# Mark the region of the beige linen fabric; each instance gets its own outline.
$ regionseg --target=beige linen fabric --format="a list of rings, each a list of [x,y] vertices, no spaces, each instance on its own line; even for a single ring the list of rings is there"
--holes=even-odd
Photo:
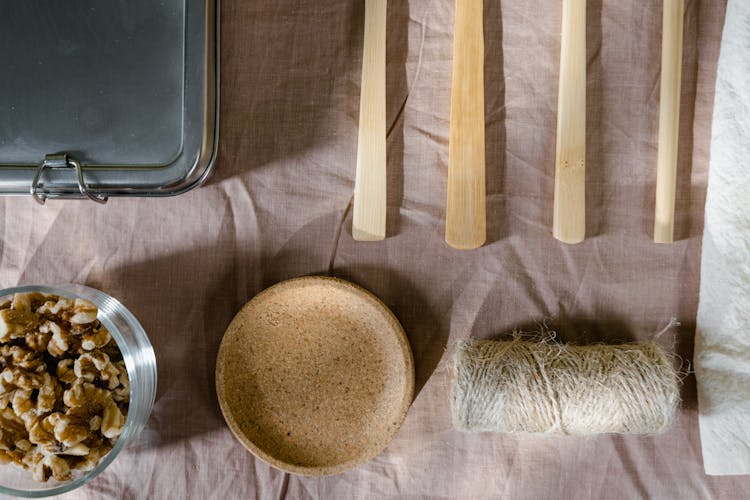
[[[450,365],[445,350],[464,337],[486,338],[515,328],[532,329],[546,319],[564,340],[602,341],[648,338],[675,316],[683,325],[672,334],[678,353],[690,360],[698,292],[700,245],[714,83],[725,1],[687,1],[676,244],[651,244],[659,92],[661,1],[588,0],[588,240],[572,247],[551,238],[554,147],[561,2],[552,0],[485,1],[488,216],[488,245],[471,253],[452,250],[443,242],[453,18],[453,0],[390,0],[388,16],[389,238],[377,244],[354,243],[348,215],[338,240],[336,229],[353,192],[364,3],[358,0],[222,0],[221,136],[219,158],[208,185],[172,199],[113,199],[104,207],[85,202],[51,201],[43,208],[26,198],[0,199],[0,286],[78,281],[104,290],[121,299],[143,323],[156,349],[160,380],[154,412],[142,436],[98,479],[67,498],[607,498],[738,498],[748,487],[747,479],[706,477],[701,461],[693,378],[684,387],[685,408],[674,430],[657,437],[544,438],[462,434],[451,428],[449,407]],[[391,307],[407,331],[415,353],[418,393],[401,431],[384,453],[356,470],[329,479],[287,476],[254,459],[233,439],[220,414],[214,391],[214,362],[222,333],[242,304],[261,289],[288,277],[327,272],[336,240],[334,273],[371,289]]]

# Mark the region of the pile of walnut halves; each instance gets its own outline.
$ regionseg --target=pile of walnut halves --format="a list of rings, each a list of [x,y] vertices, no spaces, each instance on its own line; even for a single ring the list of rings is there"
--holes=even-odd
[[[36,481],[47,481],[51,475],[59,481],[70,480],[72,470],[88,471],[95,467],[111,448],[121,432],[126,419],[130,390],[128,376],[121,353],[109,332],[97,319],[97,307],[89,301],[35,293],[15,294],[12,299],[0,303],[0,438],[0,463],[12,462],[32,471]]]

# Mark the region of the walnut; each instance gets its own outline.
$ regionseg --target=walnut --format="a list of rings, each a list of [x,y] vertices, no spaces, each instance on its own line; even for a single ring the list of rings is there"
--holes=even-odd
[[[0,309],[0,341],[7,342],[13,339],[24,337],[27,333],[33,331],[36,327],[38,323],[38,318],[32,308],[44,298],[43,294],[35,293],[20,293],[15,294],[8,307]]]
[[[37,481],[44,482],[48,480],[51,476],[60,481],[68,481],[71,477],[71,473],[70,468],[66,460],[55,455],[51,454],[52,455],[42,455],[41,459],[35,461],[32,467],[33,476]]]
[[[108,389],[113,390],[120,386],[121,384],[119,376],[120,376],[120,371],[116,368],[114,364],[109,363],[100,371],[100,376],[102,380],[107,382]],[[128,383],[128,393],[129,391],[129,381]]]
[[[40,373],[46,371],[46,363],[37,352],[26,349],[19,345],[3,345],[0,349],[0,354],[4,366],[14,365],[29,371]]]
[[[72,300],[50,295],[31,293],[15,295],[12,300],[0,301],[0,463],[14,463],[30,470],[36,480],[45,481],[52,477],[62,481],[70,479],[73,471],[87,471],[93,469],[108,452],[122,432],[127,416],[130,388],[127,370],[120,351],[110,333],[97,318],[98,312],[95,305],[83,299]]]
[[[15,443],[25,438],[26,430],[24,423],[15,413],[12,408],[7,408],[0,411],[0,450],[11,451],[15,449]]]
[[[38,292],[30,292],[26,293],[18,293],[14,295],[11,304],[11,308],[21,311],[30,312],[45,300],[46,296]]]
[[[19,450],[16,449],[3,452],[5,456],[9,459],[9,461],[15,464],[22,466],[24,465],[24,459],[29,454]]]
[[[100,324],[98,328],[94,329],[87,333],[83,334],[81,345],[83,350],[87,351],[91,351],[95,349],[100,349],[105,346],[110,342],[111,338],[110,332],[104,326]]]
[[[119,403],[129,403],[130,389],[129,379],[124,361],[120,361],[114,364],[120,373],[119,378],[119,385],[112,392],[113,399]]]
[[[16,415],[12,408],[7,408],[0,411],[0,420],[4,425],[4,429],[10,428],[12,429],[16,429],[23,425],[23,421]]]
[[[57,380],[52,377],[48,373],[44,373],[42,377],[42,384],[38,390],[20,389],[15,391],[11,402],[14,411],[26,424],[27,430],[41,416],[45,415],[53,410],[61,395],[61,389]]]
[[[65,405],[72,408],[81,407],[86,407],[94,411],[106,408],[112,400],[109,391],[99,388],[92,384],[85,382],[79,378],[69,389],[64,392],[63,399]]]
[[[13,364],[13,345],[4,344],[0,346],[0,364],[3,368],[9,366]]]
[[[76,421],[81,423],[88,422],[93,415],[97,415],[101,416],[101,409],[91,408],[85,405],[75,407],[64,407],[64,411],[65,415]]]
[[[19,390],[14,391],[12,402],[12,407],[17,416],[23,419],[25,415],[29,415],[32,411],[33,404],[31,400],[32,390],[19,389]]]
[[[62,320],[70,316],[69,311],[73,309],[73,304],[68,299],[64,298],[58,298],[54,300],[48,300],[41,305],[37,310],[37,314],[44,316],[60,317]]]
[[[89,435],[88,427],[83,425],[67,415],[57,412],[47,417],[53,428],[55,439],[63,445],[67,447],[75,446],[85,440]]]
[[[38,330],[43,333],[50,333],[51,337],[47,347],[48,352],[53,356],[58,357],[63,356],[70,347],[72,342],[72,337],[69,331],[65,330],[59,325],[52,321],[46,321]]]
[[[99,351],[88,353],[84,353],[75,360],[74,367],[74,372],[77,378],[81,379],[87,382],[93,382],[98,379],[108,382],[108,389],[114,389],[120,384],[119,379],[119,371],[111,361],[108,355]]]
[[[54,455],[47,455],[44,460],[46,466],[50,467],[52,474],[57,481],[66,481],[70,479],[71,475],[70,468],[66,460]]]
[[[61,399],[62,393],[62,389],[57,380],[48,373],[43,374],[43,383],[36,397],[36,409],[39,414],[52,411],[54,408],[56,403]]]
[[[22,461],[24,467],[32,470],[33,478],[40,482],[46,482],[50,476],[50,471],[44,469],[42,462],[45,456],[38,450],[24,455]]]
[[[89,454],[91,448],[82,443],[80,443],[74,446],[63,450],[60,454],[64,455],[73,456],[85,456]]]
[[[90,354],[84,354],[75,359],[74,364],[74,373],[77,379],[92,383],[96,380],[99,374],[99,366],[104,366],[105,362],[102,355],[97,356],[93,356]]]
[[[37,316],[28,311],[12,309],[2,309],[0,312],[0,341],[5,342],[25,336],[27,332],[33,331],[37,324]]]
[[[54,434],[54,425],[50,422],[49,417],[40,418],[29,427],[29,440],[33,443],[47,447],[55,447],[57,444]]]
[[[56,375],[60,381],[66,384],[72,384],[77,378],[75,373],[73,367],[75,360],[71,358],[67,358],[62,360],[58,362],[56,369]]]
[[[74,302],[73,307],[73,316],[69,319],[70,323],[80,325],[89,324],[96,321],[98,312],[96,305],[84,299],[77,298]]]
[[[64,391],[63,400],[65,405],[72,408],[79,407],[84,407],[87,403],[83,380],[77,379],[70,388]],[[95,387],[90,384],[86,384],[92,387]]]
[[[89,452],[84,458],[75,464],[75,469],[86,472],[92,470],[100,462],[101,458],[109,452],[112,446],[106,442],[100,439],[88,443],[89,448]]]
[[[52,334],[49,332],[42,332],[38,330],[26,334],[26,344],[29,349],[35,352],[39,353],[43,353],[47,351],[49,342],[50,342]]]
[[[125,422],[125,417],[120,410],[116,403],[113,400],[104,410],[101,423],[101,434],[108,438],[114,438],[120,435]]]
[[[34,373],[17,367],[6,367],[0,374],[0,394],[16,388],[21,389],[38,389],[43,385],[44,380],[43,374]]]

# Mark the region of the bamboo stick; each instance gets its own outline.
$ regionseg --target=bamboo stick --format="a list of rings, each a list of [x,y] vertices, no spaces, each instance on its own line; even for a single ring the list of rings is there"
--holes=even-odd
[[[453,69],[451,99],[451,107],[445,241],[456,249],[473,249],[481,246],[486,240],[485,134],[484,113],[484,47],[483,24],[483,0],[456,0],[456,6],[453,49]]]
[[[557,139],[554,193],[553,234],[555,238],[567,243],[577,243],[585,239],[585,156],[586,134],[586,0],[563,0],[562,30],[557,127]]]
[[[387,187],[386,166],[387,159],[386,152],[386,34],[387,0],[365,0],[365,20],[358,144],[354,198],[352,235],[355,240],[364,241],[375,241],[384,239],[386,234],[386,191]]]
[[[656,191],[654,226],[654,242],[659,243],[669,243],[673,241],[674,225],[679,127],[681,82],[682,64],[684,0],[664,0],[661,83]]]

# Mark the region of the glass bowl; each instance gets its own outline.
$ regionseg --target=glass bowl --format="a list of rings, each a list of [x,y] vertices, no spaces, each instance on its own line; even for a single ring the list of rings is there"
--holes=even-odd
[[[90,301],[98,307],[98,318],[110,332],[122,353],[130,381],[130,400],[127,418],[121,434],[111,451],[107,454],[93,470],[73,476],[72,481],[58,482],[52,478],[46,483],[41,483],[34,480],[30,471],[11,464],[0,465],[0,494],[8,494],[21,497],[34,498],[56,495],[73,490],[88,482],[100,474],[115,459],[122,449],[135,440],[144,427],[149,417],[155,400],[157,376],[156,361],[153,348],[143,328],[134,316],[116,299],[98,290],[81,285],[68,284],[56,286],[24,286],[0,290],[0,299],[10,296],[16,293],[37,292],[71,298],[79,297]]]

